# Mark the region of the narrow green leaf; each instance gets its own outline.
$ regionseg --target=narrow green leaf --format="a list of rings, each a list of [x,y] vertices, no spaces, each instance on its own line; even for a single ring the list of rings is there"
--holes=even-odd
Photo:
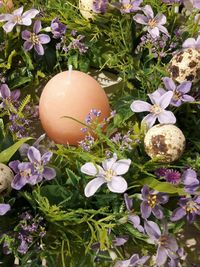
[[[67,175],[69,179],[70,184],[74,184],[72,185],[76,186],[81,178],[76,175],[73,171],[68,168],[64,169],[66,170]]]
[[[1,163],[5,163],[9,161],[10,159],[16,152],[21,146],[24,143],[33,138],[24,138],[20,140],[11,146],[0,153],[0,161]]]

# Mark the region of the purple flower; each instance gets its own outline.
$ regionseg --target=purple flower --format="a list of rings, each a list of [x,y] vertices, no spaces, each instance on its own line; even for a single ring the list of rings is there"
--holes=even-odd
[[[83,42],[83,41],[85,37],[86,36],[80,35],[78,35],[69,45],[67,48],[66,52],[70,51],[68,50],[72,50],[74,49],[79,51],[81,55],[82,54],[83,54],[87,52],[88,48]]]
[[[132,18],[138,23],[141,24],[146,25],[146,30],[150,33],[153,38],[155,38],[159,37],[160,33],[160,31],[169,36],[169,34],[167,30],[163,25],[166,23],[166,19],[165,15],[161,14],[157,14],[154,18],[154,13],[150,5],[147,5],[142,8],[142,10],[145,15],[137,14]]]
[[[49,162],[52,155],[52,153],[51,152],[47,152],[41,156],[40,151],[34,147],[32,146],[33,147],[29,147],[27,155],[30,161],[30,162],[21,162],[17,160],[9,163],[9,167],[11,167],[16,174],[13,180],[11,185],[13,189],[20,190],[24,185],[29,184],[34,185],[42,181],[42,179],[49,180],[53,179],[56,175],[55,170],[52,168],[46,166],[48,162]]]
[[[184,188],[186,192],[191,194],[193,193],[199,188],[200,184],[200,183],[197,177],[197,173],[193,170],[192,169],[188,169],[184,171],[182,175],[183,183],[185,187]]]
[[[99,187],[105,183],[106,183],[108,187],[111,192],[120,193],[124,193],[127,189],[127,184],[126,180],[122,177],[120,176],[127,172],[129,168],[131,163],[131,159],[126,159],[118,160],[117,162],[117,156],[114,154],[112,158],[104,160],[102,164],[103,168],[102,167],[91,162],[89,162],[85,164],[81,167],[81,172],[88,175],[93,176],[95,176],[95,178],[89,182],[86,186],[84,191],[86,197],[89,197],[95,194],[95,193],[99,188]]]
[[[158,192],[154,190],[150,190],[148,186],[144,185],[142,189],[142,198],[143,200],[140,207],[141,213],[143,218],[147,219],[151,214],[151,212],[153,213],[156,218],[161,219],[163,218],[163,213],[162,208],[160,204],[164,204],[167,203],[169,198],[167,194],[163,193],[158,193]]]
[[[200,215],[200,196],[196,196],[192,198],[181,198],[178,203],[178,204],[180,207],[174,210],[170,219],[172,220],[170,221],[177,221],[181,219],[185,216],[186,216],[188,222],[191,223],[195,220],[196,215]]]
[[[66,32],[66,28],[67,28],[65,24],[61,23],[58,18],[54,18],[56,19],[52,20],[51,25],[51,31],[53,35],[53,38],[57,39],[62,37]]]
[[[175,185],[180,184],[182,178],[181,177],[181,173],[178,171],[171,169],[167,169],[165,173],[164,177],[166,180],[168,182]]]
[[[124,194],[124,199],[126,207],[128,211],[128,220],[132,223],[133,223],[134,228],[138,230],[140,232],[144,233],[144,229],[141,224],[140,219],[140,217],[138,215],[134,214],[132,208],[133,210],[133,200],[130,198],[129,198],[127,193]]]
[[[163,80],[165,87],[168,91],[172,91],[173,93],[173,95],[170,104],[177,107],[181,105],[183,101],[184,102],[193,102],[195,99],[187,94],[190,90],[192,85],[192,82],[188,81],[185,81],[180,84],[181,85],[176,86],[174,82],[171,78],[165,77],[164,76]]]
[[[18,252],[22,254],[26,254],[28,250],[28,243],[24,240],[22,240],[20,246],[18,248]]]
[[[183,0],[183,2],[186,8],[190,10],[190,9],[195,8],[200,9],[200,0]]]
[[[173,92],[170,91],[165,93],[161,96],[157,94],[156,95],[152,94],[148,95],[153,105],[150,104],[146,102],[138,100],[134,101],[131,105],[131,110],[134,112],[142,112],[147,111],[151,113],[147,115],[148,116],[145,116],[143,120],[147,125],[149,128],[153,126],[157,118],[161,124],[173,124],[177,121],[174,115],[171,111],[166,111],[165,108],[169,105],[173,95]]]
[[[45,34],[38,34],[41,30],[41,21],[37,21],[39,20],[35,21],[33,28],[33,32],[27,31],[29,30],[22,31],[22,39],[25,40],[26,40],[24,44],[24,50],[26,51],[30,51],[34,46],[34,49],[37,53],[39,55],[44,55],[44,49],[42,45],[42,44],[46,44],[50,42],[50,40],[51,40],[49,36]]]
[[[0,93],[3,101],[0,106],[2,107],[6,107],[6,106],[9,102],[13,103],[17,101],[20,96],[20,90],[15,90],[11,92],[7,84],[2,84],[0,87]]]
[[[32,20],[39,12],[39,11],[35,9],[31,9],[23,13],[23,7],[19,7],[21,8],[14,10],[12,14],[4,14],[0,15],[0,22],[2,22],[7,21],[3,28],[7,33],[12,31],[15,25],[21,25],[30,26],[32,22]]]
[[[144,0],[120,0],[120,4],[119,2],[120,8],[120,12],[123,14],[129,13],[137,11],[141,9],[139,6],[143,1]]]
[[[200,37],[199,35],[195,41],[195,38],[190,38],[186,39],[182,45],[183,48],[185,49],[189,48],[198,49],[200,48]]]
[[[104,13],[102,14],[106,13],[108,5],[108,0],[94,0],[93,3],[93,11],[97,13]]]
[[[140,258],[139,259],[139,255],[137,254],[133,254],[130,259],[122,261],[117,261],[114,266],[115,267],[128,267],[143,266],[143,265],[149,258],[149,256],[144,256]]]
[[[168,234],[167,226],[165,224],[164,226],[164,230],[162,234],[159,227],[155,222],[151,221],[145,221],[144,223],[144,227],[146,232],[150,238],[158,247],[157,246],[156,263],[157,265],[155,266],[163,266],[166,262],[168,257],[173,260],[179,257],[177,255],[176,253],[178,249],[178,246],[175,238],[172,236]]]
[[[2,216],[6,214],[11,208],[9,204],[2,204],[1,202],[0,207],[0,216]]]

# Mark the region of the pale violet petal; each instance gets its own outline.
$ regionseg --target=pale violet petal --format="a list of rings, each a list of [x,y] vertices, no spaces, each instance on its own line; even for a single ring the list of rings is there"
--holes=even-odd
[[[151,105],[148,103],[144,101],[136,100],[135,102],[134,100],[130,107],[133,112],[139,112],[150,111],[150,110],[152,106],[153,105]]]
[[[3,25],[3,28],[7,33],[11,32],[16,24],[16,23],[12,21],[8,21],[7,23]]]
[[[149,5],[145,5],[142,9],[142,10],[146,16],[150,19],[152,19],[154,17],[154,13],[151,6]]]
[[[194,38],[190,38],[186,39],[182,45],[183,48],[195,48],[196,46],[196,42]]]
[[[119,176],[113,176],[111,181],[107,183],[107,185],[110,191],[112,192],[119,193],[123,193],[127,190],[128,186],[126,181],[123,177]]]
[[[154,125],[157,118],[157,115],[151,114],[149,114],[143,118],[142,123],[145,123],[147,126],[147,128],[150,128]]]
[[[148,31],[151,35],[154,39],[155,38],[159,37],[160,34],[159,31],[158,27],[153,27],[155,28],[148,27]]]
[[[25,12],[24,13],[22,17],[22,18],[29,17],[30,19],[35,18],[36,15],[39,14],[39,10],[35,9],[31,9]]]
[[[161,232],[159,227],[155,222],[151,221],[145,221],[144,223],[144,227],[146,232],[152,240],[159,239],[161,235]]]
[[[118,160],[117,162],[113,164],[112,169],[117,175],[122,175],[126,173],[127,173],[128,170],[130,166],[131,162],[131,160],[129,159],[121,159],[123,160]]]
[[[93,164],[95,163],[89,162],[85,164],[81,167],[81,172],[90,176],[103,175],[104,173],[103,169],[100,167],[102,166],[96,165]]]
[[[172,112],[170,111],[163,110],[159,115],[158,113],[158,121],[162,124],[175,124],[176,122],[176,118]]]
[[[159,26],[165,24],[166,22],[166,16],[162,14],[157,14],[155,18],[154,18],[157,22],[157,23]]]
[[[32,23],[31,19],[27,17],[23,18],[22,19],[22,20],[19,24],[21,25],[30,26]]]
[[[163,33],[168,36],[170,36],[168,31],[167,28],[161,25],[158,25],[159,30]]]
[[[0,22],[8,21],[12,20],[14,16],[11,14],[1,14],[0,17]]]
[[[19,8],[15,10],[14,10],[12,14],[16,16],[21,16],[23,11],[23,6]]]
[[[103,169],[106,170],[111,170],[113,165],[117,160],[117,156],[115,153],[112,158],[107,159],[102,162]]]
[[[173,96],[173,92],[171,91],[169,91],[167,92],[161,96],[161,98],[159,100],[159,106],[163,109],[165,109],[170,103]]]
[[[162,88],[158,88],[157,90],[150,94],[148,94],[148,95],[150,99],[153,104],[156,104],[156,100],[160,98],[165,92],[166,94],[166,91]]]
[[[104,178],[100,177],[96,177],[98,178],[95,178],[89,182],[86,186],[84,190],[84,193],[86,197],[90,197],[95,194],[95,193],[99,188],[103,184],[106,182]]]
[[[165,247],[161,246],[160,245],[157,251],[156,258],[156,263],[158,267],[163,266],[167,260],[167,251]]]
[[[170,91],[174,91],[176,88],[176,86],[174,82],[171,78],[167,77],[164,77],[163,79],[163,83],[164,83],[166,89]]]
[[[189,81],[185,81],[183,82],[177,87],[177,91],[183,93],[181,94],[185,94],[189,92],[192,86],[192,82]]]
[[[135,15],[133,18],[137,23],[145,25],[148,25],[148,18],[143,15],[139,14]]]

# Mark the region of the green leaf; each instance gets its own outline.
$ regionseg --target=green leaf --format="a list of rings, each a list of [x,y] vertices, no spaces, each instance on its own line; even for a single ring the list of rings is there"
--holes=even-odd
[[[10,159],[16,152],[21,146],[24,143],[33,138],[24,138],[20,140],[11,146],[0,153],[0,162],[3,163],[7,163]]]
[[[151,188],[160,192],[168,193],[170,194],[174,194],[185,195],[185,191],[181,188],[179,188],[169,183],[165,182],[158,181],[158,180],[152,177],[148,177],[148,178],[143,179],[139,182],[143,185],[147,185]]]
[[[74,185],[75,187],[77,185],[81,178],[76,175],[73,171],[67,168],[65,169],[69,179],[68,182],[69,183]]]

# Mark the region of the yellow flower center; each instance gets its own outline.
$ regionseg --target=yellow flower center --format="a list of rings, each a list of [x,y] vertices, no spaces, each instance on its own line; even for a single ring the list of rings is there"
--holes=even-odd
[[[176,91],[174,91],[173,98],[175,100],[179,100],[181,97],[181,93]]]
[[[165,246],[165,248],[168,242],[168,240],[167,236],[163,236],[165,235],[161,236],[160,235],[159,242],[161,246]]]
[[[148,199],[147,201],[150,207],[153,208],[156,206],[157,202],[157,196],[155,195],[150,195],[149,194]]]
[[[192,201],[188,201],[186,205],[185,209],[187,213],[197,213],[197,212],[200,208],[200,206],[198,204],[191,200]]]
[[[20,170],[20,176],[25,177],[30,177],[31,173],[31,169],[26,169],[28,170],[22,170],[24,171]]]
[[[40,43],[39,38],[35,33],[31,33],[30,40],[34,45],[37,44],[39,44]]]
[[[151,107],[150,111],[151,113],[158,114],[162,111],[162,109],[159,105],[155,104]]]
[[[15,17],[14,15],[13,22],[16,23],[22,23],[22,17],[18,15],[16,15]]]
[[[123,9],[126,10],[130,10],[132,7],[132,5],[130,4],[123,4]]]
[[[109,169],[105,171],[105,180],[109,182],[110,181],[113,179],[111,178],[117,174],[113,171],[114,170]]]
[[[151,19],[148,21],[148,25],[152,28],[156,27],[157,25],[157,21],[155,19]]]

